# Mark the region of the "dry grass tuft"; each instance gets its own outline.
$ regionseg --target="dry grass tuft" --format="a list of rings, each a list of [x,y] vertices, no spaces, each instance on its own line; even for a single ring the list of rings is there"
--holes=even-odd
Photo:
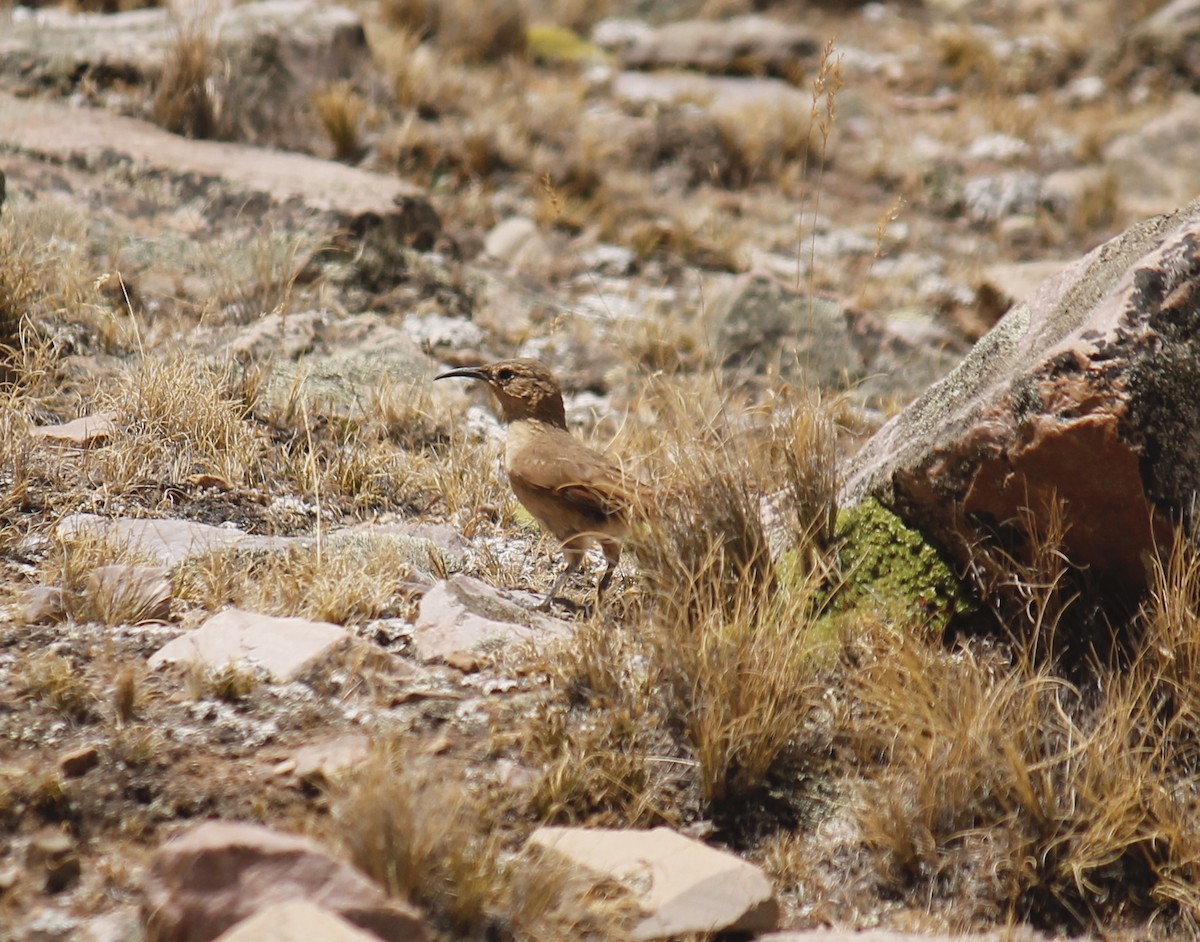
[[[169,131],[191,138],[212,139],[224,135],[223,102],[217,88],[217,78],[224,68],[214,30],[203,16],[179,24],[154,90],[152,113],[155,123]]]
[[[446,115],[461,114],[474,88],[474,77],[432,45],[422,42],[422,35],[415,31],[400,31],[381,38],[374,43],[374,51],[384,71],[391,79],[393,91],[400,107],[425,119],[434,119]]]
[[[230,664],[222,668],[207,668],[200,666],[195,666],[189,669],[186,675],[186,681],[189,693],[193,700],[214,699],[231,704],[238,704],[246,702],[262,684],[264,677],[251,668],[235,664]]]
[[[569,29],[580,35],[587,35],[599,20],[609,15],[613,5],[611,0],[530,0],[528,5],[530,18],[538,23],[549,23]]]
[[[38,344],[38,333],[48,333],[50,321],[65,320],[97,324],[101,298],[87,253],[87,233],[79,213],[53,200],[40,200],[32,204],[10,201],[0,216],[0,345],[13,351],[4,356],[11,363],[20,358],[22,348]]]
[[[395,399],[397,387],[382,387],[370,417],[362,421],[322,417],[318,403],[309,403],[298,386],[295,401],[271,419],[284,446],[277,454],[280,478],[324,508],[356,514],[402,506],[424,508],[441,499],[443,486],[450,495],[458,494],[459,480],[447,465],[442,452],[475,451],[460,436],[441,442],[442,419],[423,411],[419,400],[406,404]],[[475,481],[475,475],[468,472],[462,481]]]
[[[817,593],[824,570],[798,567],[785,580],[773,557],[771,543],[762,521],[762,495],[795,483],[803,488],[792,502],[802,518],[798,544],[790,549],[803,560],[820,551],[818,536],[831,534],[836,492],[836,450],[813,448],[809,426],[825,421],[807,407],[768,428],[766,442],[725,441],[713,449],[704,431],[682,437],[669,492],[651,512],[644,535],[635,545],[651,598],[648,624],[654,663],[671,690],[699,766],[703,800],[720,804],[755,791],[801,730],[810,706],[813,665],[812,629],[818,613]]]
[[[387,0],[381,6],[381,16],[390,26],[421,38],[433,38],[439,46],[461,61],[478,63],[525,55],[527,47],[527,23],[525,7],[521,0]]]
[[[730,428],[721,409],[705,410],[685,384],[675,391],[656,382],[650,388],[659,453],[650,460],[664,471],[649,487],[657,496],[631,539],[646,590],[628,609],[578,629],[574,641],[550,660],[549,670],[558,698],[531,720],[522,742],[531,760],[546,770],[534,800],[537,813],[556,819],[641,824],[664,820],[674,823],[699,812],[730,822],[761,798],[784,767],[803,759],[796,750],[812,714],[819,667],[819,590],[826,568],[798,563],[815,555],[832,511],[836,481],[833,448],[801,450],[797,432],[826,419],[800,419],[784,408],[774,422]],[[790,475],[810,488],[793,502],[814,507],[813,481],[827,482],[818,522],[801,527],[797,543],[774,551],[762,518],[762,496],[788,487]],[[786,471],[786,454],[812,465]],[[717,415],[712,423],[697,423],[697,415]],[[784,790],[802,788],[795,779]]]
[[[209,366],[182,356],[166,358],[149,357],[141,360],[120,377],[114,389],[103,397],[102,407],[116,415],[119,430],[112,440],[89,456],[90,475],[116,491],[141,489],[149,484],[154,492],[197,475],[210,475],[236,486],[261,481],[264,443],[248,421],[252,404],[246,401],[238,373]]]
[[[297,616],[342,624],[354,624],[407,612],[407,602],[400,585],[413,570],[415,549],[402,541],[364,531],[334,540],[320,539],[282,551],[250,555],[235,549],[218,552],[188,563],[177,576],[177,597],[184,603],[211,612],[228,605],[279,616]],[[429,568],[445,570],[445,563],[436,558],[420,561]]]
[[[348,162],[357,159],[362,154],[361,126],[368,102],[354,87],[352,82],[342,81],[333,84],[315,97],[314,106],[317,116],[326,135],[334,147],[335,159]]]
[[[820,154],[820,141],[814,138],[815,130],[813,116],[806,112],[780,105],[761,104],[753,107],[717,113],[716,122],[730,157],[722,171],[721,182],[730,187],[743,187],[762,182],[775,183],[787,188],[797,188],[813,153]]]
[[[396,745],[380,746],[343,794],[334,798],[334,824],[354,863],[393,894],[403,896],[427,908],[436,923],[457,936],[553,941],[566,938],[617,940],[626,937],[622,927],[634,913],[616,888],[600,887],[540,854],[513,849],[514,838],[500,829],[508,801],[505,796],[476,784]]]
[[[889,893],[928,906],[933,901],[967,922],[1004,923],[1019,919],[1052,931],[1097,932],[1116,925],[1158,924],[1163,932],[1194,933],[1200,924],[1200,834],[1192,810],[1200,797],[1195,778],[1200,708],[1196,652],[1200,643],[1200,556],[1183,539],[1157,571],[1156,586],[1141,621],[1143,630],[1132,665],[1100,668],[1077,686],[1052,674],[1038,615],[1024,622],[1031,631],[1015,649],[978,642],[950,651],[907,632],[873,632],[851,649],[844,682],[853,699],[842,719],[841,736],[860,758],[863,781],[856,817],[877,857],[880,876]],[[1052,579],[1032,590],[1030,612],[1054,613],[1061,605]]]
[[[19,677],[15,678],[21,696],[42,702],[67,719],[81,724],[98,718],[97,701],[90,685],[68,659],[56,653],[47,652],[33,657],[24,665]]]
[[[133,566],[157,566],[157,561],[140,554],[127,545],[83,528],[71,535],[56,542],[54,548],[41,567],[41,583],[49,585],[57,585],[61,591],[63,613],[77,623],[97,623],[105,625],[136,624],[145,619],[147,601],[144,593],[106,591],[95,583],[93,576],[99,567],[112,565]]]
[[[394,29],[414,34],[419,37],[428,36],[436,30],[439,10],[439,3],[435,0],[384,0],[379,5],[379,12],[385,23]]]
[[[469,62],[483,62],[523,56],[527,53],[527,20],[522,0],[441,0],[437,42],[452,53]]]

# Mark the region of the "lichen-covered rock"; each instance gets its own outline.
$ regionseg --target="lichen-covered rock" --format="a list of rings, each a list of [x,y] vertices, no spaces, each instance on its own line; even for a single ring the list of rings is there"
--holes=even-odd
[[[1032,541],[1027,524],[1059,501],[1065,513],[1064,551],[1101,592],[1136,596],[1146,588],[1146,555],[1170,545],[1173,523],[1192,514],[1193,495],[1200,487],[1200,337],[1200,204],[1200,200],[1178,211],[1137,225],[1048,280],[1030,299],[1011,310],[954,371],[881,429],[851,462],[843,495],[844,504],[874,498],[942,545],[961,572],[977,569],[991,547],[1022,558]]]

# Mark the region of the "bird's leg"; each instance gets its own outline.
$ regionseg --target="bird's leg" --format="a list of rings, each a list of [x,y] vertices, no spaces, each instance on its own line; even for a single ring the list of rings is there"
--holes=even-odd
[[[614,541],[602,541],[602,547],[607,564],[605,570],[597,586],[596,606],[598,608],[605,592],[610,585],[621,554],[621,543]]]
[[[571,548],[565,548],[563,552],[567,564],[565,569],[558,577],[544,600],[536,608],[540,611],[548,611],[562,586],[571,575],[579,570],[585,556],[582,550]]]

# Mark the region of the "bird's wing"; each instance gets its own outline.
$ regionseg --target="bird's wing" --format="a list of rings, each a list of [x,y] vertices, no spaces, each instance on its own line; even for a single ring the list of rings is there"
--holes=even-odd
[[[559,454],[526,455],[518,467],[509,470],[514,489],[565,501],[578,513],[599,523],[624,512],[632,499],[620,468],[603,455],[576,443],[575,454],[570,456]]]

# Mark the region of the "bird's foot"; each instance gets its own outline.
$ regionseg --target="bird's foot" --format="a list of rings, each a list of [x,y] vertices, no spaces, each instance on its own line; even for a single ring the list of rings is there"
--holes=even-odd
[[[564,596],[549,596],[533,609],[537,611],[550,612],[555,603],[573,615],[581,614],[590,615],[593,606],[587,603],[579,603]]]

